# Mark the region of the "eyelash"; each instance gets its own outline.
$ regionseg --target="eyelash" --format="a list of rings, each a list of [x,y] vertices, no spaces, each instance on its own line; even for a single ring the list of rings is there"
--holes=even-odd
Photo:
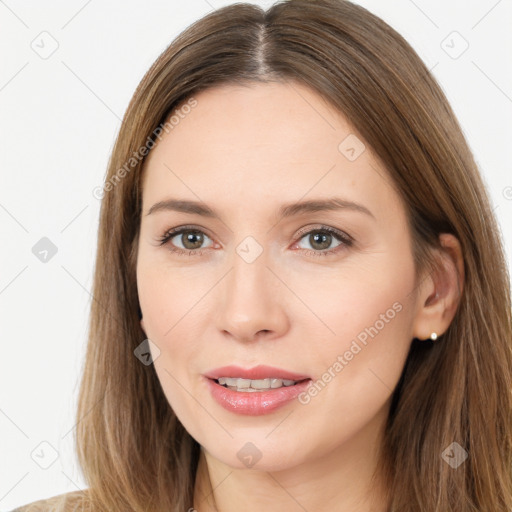
[[[320,251],[319,250],[301,249],[307,252],[307,255],[318,256],[327,256],[332,255],[352,246],[354,241],[350,236],[333,228],[326,226],[321,226],[321,227],[308,230],[301,230],[298,234],[298,242],[307,235],[314,233],[327,233],[334,236],[341,244],[332,249]],[[158,240],[160,246],[166,245],[173,238],[178,235],[188,232],[198,232],[207,235],[201,230],[193,226],[182,226],[182,227],[170,229],[161,237]],[[168,247],[170,252],[183,255],[187,252],[189,256],[194,255],[202,255],[203,251],[202,249],[192,249],[186,250],[174,247]]]

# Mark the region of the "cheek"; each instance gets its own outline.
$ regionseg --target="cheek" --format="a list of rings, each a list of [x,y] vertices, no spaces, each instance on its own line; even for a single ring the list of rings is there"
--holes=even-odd
[[[400,378],[410,345],[409,328],[413,311],[402,281],[400,286],[376,287],[371,295],[358,293],[357,283],[346,292],[351,292],[350,300],[338,293],[336,308],[332,309],[330,303],[320,314],[335,332],[336,336],[325,336],[307,357],[316,371],[314,383],[298,400],[304,407],[301,411],[309,431],[324,432],[327,447],[339,442],[341,437],[347,439],[365,425],[386,406]],[[329,420],[326,426],[326,413]]]
[[[366,341],[379,337],[379,339],[400,338],[397,333],[402,332],[409,321],[407,312],[408,308],[410,286],[404,286],[404,280],[398,280],[380,284],[375,277],[368,275],[366,283],[362,278],[345,282],[343,293],[332,292],[329,297],[324,297],[323,302],[325,306],[325,317],[332,327],[337,339],[332,340],[335,345],[342,346],[355,339],[359,341],[364,345]]]
[[[333,421],[338,425],[352,422],[356,424],[368,420],[367,416],[376,412],[389,398],[401,375],[411,342],[410,332],[414,309],[411,294],[414,284],[414,266],[412,258],[402,258],[398,266],[396,256],[390,254],[387,258],[375,259],[372,265],[356,265],[337,280],[344,286],[335,286],[333,280],[329,286],[325,282],[324,293],[316,298],[319,307],[316,311],[333,332],[332,336],[322,336],[323,340],[308,359],[317,361],[316,367],[320,369],[316,376],[317,383],[301,401],[319,412],[326,408],[333,411]],[[347,411],[353,412],[347,416]]]
[[[159,357],[155,361],[155,369],[165,391],[176,398],[180,395],[177,382],[187,382],[193,374],[201,373],[199,365],[202,360],[201,353],[205,351],[201,343],[205,335],[200,331],[204,324],[201,318],[208,314],[203,310],[208,302],[204,298],[217,280],[197,271],[169,268],[164,265],[141,259],[137,272],[137,281],[139,301],[143,315],[146,336],[160,349]]]
[[[375,328],[384,339],[384,334],[404,330],[409,321],[407,310],[414,283],[414,262],[404,259],[399,266],[393,256],[382,258],[377,255],[363,263],[354,259],[352,263],[343,265],[339,271],[322,269],[295,276],[293,283],[294,291],[303,298],[313,312],[326,328],[318,331],[325,342],[320,346],[341,349],[357,336],[363,343],[369,331],[375,334]],[[315,316],[308,315],[313,321]]]
[[[201,296],[195,282],[191,285],[189,280],[183,278],[180,272],[167,271],[160,265],[152,264],[141,259],[137,272],[137,281],[139,301],[143,316],[146,335],[159,349],[158,357],[154,358],[154,368],[168,402],[180,418],[185,418],[198,413],[193,411],[194,403],[184,390],[189,388],[189,374],[191,370],[190,362],[195,362],[199,349],[199,337],[194,334],[193,330],[195,322],[193,323],[194,305]]]
[[[204,281],[179,270],[170,269],[160,263],[142,259],[139,263],[137,271],[137,284],[139,301],[143,316],[147,334],[151,334],[156,338],[171,338],[175,329],[179,329],[179,324],[186,320],[186,315],[191,313],[195,305],[202,295],[202,285]]]
[[[405,246],[395,250],[377,251],[372,255],[347,261],[338,273],[324,274],[320,271],[314,276],[309,275],[301,279],[297,286],[323,324],[316,321],[322,334],[318,336],[313,350],[309,348],[308,359],[315,362],[316,376],[323,381],[336,382],[325,387],[337,392],[351,390],[353,396],[362,396],[366,392],[370,393],[372,385],[383,386],[382,390],[385,396],[399,379],[411,342],[410,336],[413,311],[411,295],[414,285],[415,276],[413,259]],[[339,395],[325,393],[332,400],[339,399]],[[306,296],[307,280],[310,284],[309,291]],[[308,332],[313,333],[311,327]]]

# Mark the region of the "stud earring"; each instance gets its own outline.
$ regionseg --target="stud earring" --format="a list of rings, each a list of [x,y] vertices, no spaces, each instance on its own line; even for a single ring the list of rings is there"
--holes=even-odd
[[[430,339],[433,341],[437,340],[438,337],[437,333],[433,332],[432,332],[430,336]]]

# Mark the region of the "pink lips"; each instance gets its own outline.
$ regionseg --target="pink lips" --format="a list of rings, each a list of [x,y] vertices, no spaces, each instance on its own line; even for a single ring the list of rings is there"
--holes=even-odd
[[[209,371],[204,376],[212,397],[226,410],[239,414],[256,416],[269,413],[283,406],[293,400],[309,386],[312,381],[310,377],[278,368],[261,365],[250,369],[245,369],[235,366],[226,366]],[[236,377],[254,380],[269,378],[276,378],[297,381],[295,385],[255,392],[240,392],[229,389],[215,382],[220,377]]]
[[[211,379],[217,379],[220,377],[239,377],[241,378],[255,380],[267,378],[275,378],[299,381],[310,378],[309,376],[290,372],[279,368],[262,365],[257,366],[250,369],[244,369],[240,367],[231,365],[214,369],[204,374],[207,377]]]

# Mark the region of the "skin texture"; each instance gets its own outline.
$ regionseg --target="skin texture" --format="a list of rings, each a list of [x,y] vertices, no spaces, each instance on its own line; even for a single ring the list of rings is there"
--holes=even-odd
[[[160,352],[153,363],[166,397],[185,428],[202,445],[194,505],[197,511],[332,511],[385,511],[378,486],[370,482],[391,396],[401,374],[412,339],[427,339],[432,331],[442,335],[455,314],[463,269],[458,241],[448,234],[441,237],[446,250],[438,254],[445,271],[416,279],[406,213],[385,169],[368,147],[352,162],[338,146],[350,134],[358,136],[347,120],[310,89],[296,83],[221,86],[195,94],[197,105],[150,152],[144,171],[142,215],[137,267],[137,282],[144,331]],[[295,400],[276,411],[260,416],[245,416],[227,411],[213,400],[201,375],[216,367],[233,364],[247,368],[264,364],[311,376],[315,382],[343,356],[357,337],[373,325],[379,331],[356,353],[306,405]],[[349,209],[305,213],[279,220],[276,213],[281,204],[335,196],[363,205],[372,215]],[[150,206],[169,197],[204,202],[218,213],[221,220],[183,212],[159,211],[147,216]],[[169,229],[186,225],[203,232],[205,238],[183,254],[170,252],[170,248],[192,247],[185,235],[177,235],[164,245],[158,243]],[[247,237],[253,237],[263,252],[250,264],[235,251]],[[249,441],[261,452],[261,460],[248,469],[236,454]],[[310,233],[323,225],[347,234],[354,240],[350,246],[325,232],[325,243]],[[320,253],[337,248],[341,250],[328,256]]]

